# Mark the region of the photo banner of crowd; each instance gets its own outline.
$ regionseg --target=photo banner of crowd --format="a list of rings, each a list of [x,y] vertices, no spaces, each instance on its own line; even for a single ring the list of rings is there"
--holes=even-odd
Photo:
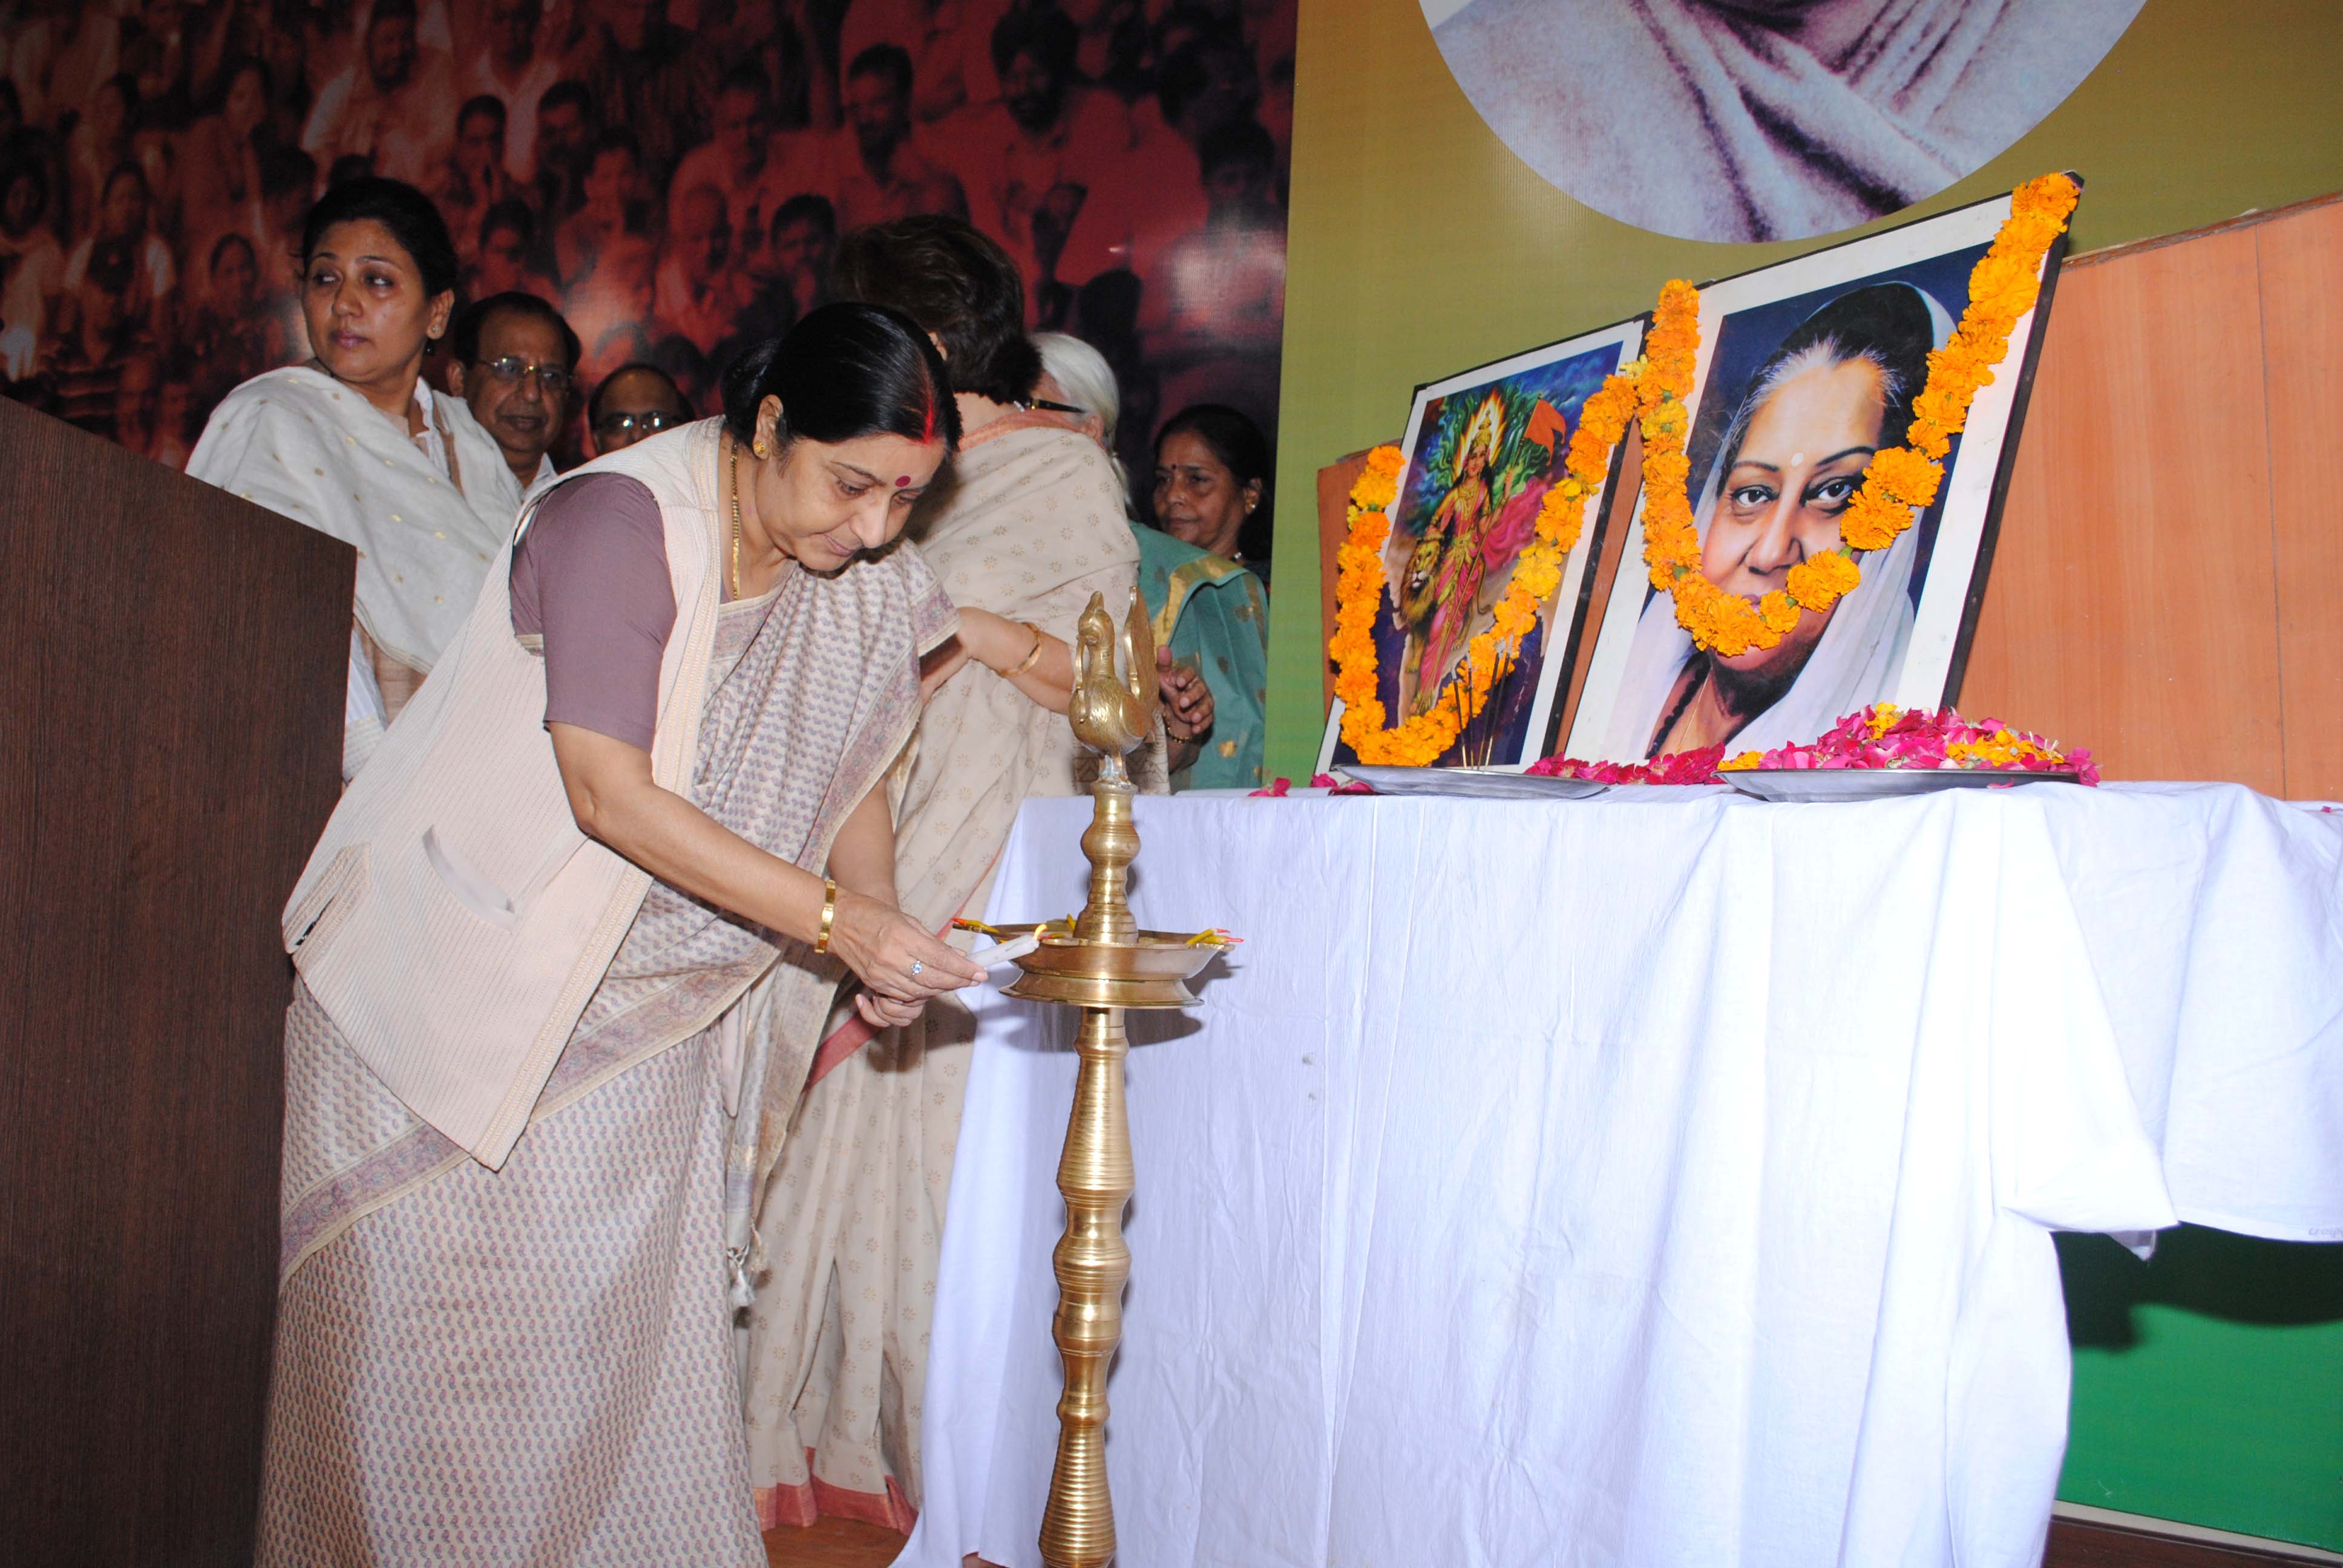
[[[1121,456],[1135,476],[1152,471],[1151,441],[1161,420],[1196,402],[1239,407],[1273,437],[1284,276],[1295,0],[27,0],[0,29],[0,361],[6,395],[178,467],[219,398],[255,373],[308,359],[297,255],[303,213],[330,186],[367,172],[407,181],[438,204],[464,264],[458,304],[518,290],[553,304],[576,337],[576,363],[551,382],[458,327],[427,370],[443,390],[487,375],[512,384],[507,419],[483,418],[528,484],[534,444],[563,468],[594,452],[588,398],[621,365],[657,365],[702,416],[731,357],[824,300],[840,233],[917,212],[962,215],[1009,249],[1024,276],[1031,327],[1076,334],[1102,352],[1121,388]]]

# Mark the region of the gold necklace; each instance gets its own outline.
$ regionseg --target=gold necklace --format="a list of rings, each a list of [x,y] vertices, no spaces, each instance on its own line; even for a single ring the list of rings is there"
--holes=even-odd
[[[730,598],[735,602],[740,598],[739,558],[742,528],[739,498],[738,472],[739,443],[737,438],[729,438],[729,475],[731,532],[729,561]]]

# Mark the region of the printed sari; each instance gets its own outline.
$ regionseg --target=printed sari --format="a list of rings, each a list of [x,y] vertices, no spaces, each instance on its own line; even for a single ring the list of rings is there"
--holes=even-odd
[[[1132,525],[1140,548],[1140,586],[1151,612],[1155,642],[1202,675],[1213,697],[1213,723],[1193,763],[1171,776],[1172,789],[1257,788],[1262,781],[1268,638],[1266,596],[1259,578],[1242,566],[1146,526]]]
[[[841,970],[836,962],[654,880],[501,1170],[491,1171],[412,1113],[367,1070],[303,984],[288,1014],[281,1299],[257,1556],[259,1563],[763,1564],[739,1425],[732,1318],[746,1271],[749,1202],[770,1135],[786,1123]],[[831,578],[791,570],[771,594],[719,611],[689,794],[713,819],[781,859],[819,871],[839,827],[899,754],[917,711],[916,656],[949,634],[952,611],[918,553],[901,548]],[[766,1017],[794,1021],[794,1031],[749,1035],[736,1004],[755,982]],[[794,1060],[772,1046],[804,1041]]]

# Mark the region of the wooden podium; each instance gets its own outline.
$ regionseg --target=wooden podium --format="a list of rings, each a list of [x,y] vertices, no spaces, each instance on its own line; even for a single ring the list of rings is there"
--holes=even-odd
[[[337,798],[354,561],[347,546],[15,404],[0,407],[0,1560],[46,1564],[226,1564],[250,1561],[275,1292],[283,1016],[291,974],[277,935],[280,907]]]

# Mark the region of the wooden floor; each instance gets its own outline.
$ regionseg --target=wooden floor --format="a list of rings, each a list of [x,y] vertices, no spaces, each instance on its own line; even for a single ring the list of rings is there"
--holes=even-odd
[[[769,1560],[773,1568],[888,1568],[908,1538],[876,1526],[836,1518],[824,1518],[809,1528],[780,1527],[765,1534]]]

